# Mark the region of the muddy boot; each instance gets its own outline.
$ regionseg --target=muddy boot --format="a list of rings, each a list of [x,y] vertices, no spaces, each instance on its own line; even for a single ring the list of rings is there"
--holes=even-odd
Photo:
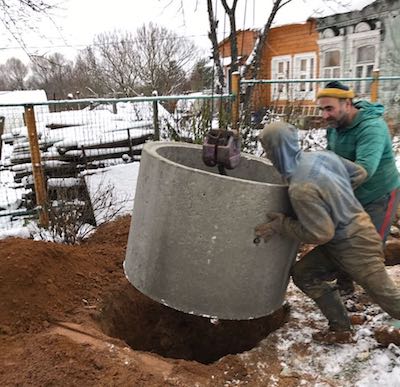
[[[313,334],[314,340],[327,344],[342,343],[350,343],[354,342],[353,334],[351,328],[351,324],[345,307],[340,297],[339,291],[336,290],[325,294],[317,299],[315,301],[321,311],[329,321],[329,330],[324,331]]]

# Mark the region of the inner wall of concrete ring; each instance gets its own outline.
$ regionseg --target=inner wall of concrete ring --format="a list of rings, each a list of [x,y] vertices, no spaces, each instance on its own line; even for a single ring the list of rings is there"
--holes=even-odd
[[[266,221],[266,214],[272,211],[291,212],[286,186],[280,176],[267,160],[242,153],[240,165],[233,170],[227,170],[228,176],[219,175],[217,168],[207,167],[202,160],[202,146],[182,143],[164,142],[151,142],[144,146],[139,172],[124,268],[127,277],[131,284],[144,294],[165,305],[187,313],[213,318],[238,320],[255,318],[267,315],[275,311],[283,304],[289,278],[289,271],[297,253],[298,243],[292,239],[275,236],[268,243],[254,244],[254,226]]]

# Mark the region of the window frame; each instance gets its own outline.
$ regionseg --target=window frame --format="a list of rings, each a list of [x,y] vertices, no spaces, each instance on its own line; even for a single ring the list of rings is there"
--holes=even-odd
[[[358,77],[359,69],[361,69],[361,78],[366,77],[370,77],[375,67],[376,53],[376,47],[372,44],[366,44],[357,47],[356,52],[355,64],[354,71],[355,76]],[[354,85],[354,89],[357,95],[369,95],[371,87],[371,82],[364,82],[356,81]],[[359,50],[364,47],[374,47],[374,56],[371,60],[359,62],[358,57]]]
[[[379,67],[380,41],[380,29],[357,32],[348,35],[350,51],[350,68],[353,75],[355,78],[357,75],[357,68],[362,67],[362,77],[368,76],[368,67],[372,66],[371,71]],[[374,46],[374,60],[367,63],[357,63],[357,57],[358,49],[365,46]],[[361,81],[354,81],[352,86],[356,92],[357,96],[358,97],[369,99],[370,93],[371,82]]]
[[[305,52],[293,55],[293,79],[305,79],[316,78],[317,62],[317,56],[316,52]],[[303,83],[305,84],[299,83],[294,84],[294,96],[296,100],[314,100],[316,95],[315,92],[316,88],[315,84],[308,82]],[[306,70],[301,70],[301,61],[306,59]],[[304,90],[301,90],[302,85],[304,85]],[[310,67],[312,62],[312,68]]]
[[[271,80],[280,79],[290,79],[292,72],[292,55],[283,55],[281,56],[275,56],[271,58]],[[271,89],[271,100],[288,100],[290,95],[291,89],[291,85],[287,83],[286,84],[282,84],[284,89],[283,92],[279,91],[280,83],[273,83]],[[284,73],[279,73],[278,71],[279,63],[283,63],[286,64],[286,69],[284,69]]]
[[[323,78],[340,78],[341,76],[341,72],[342,54],[341,50],[337,47],[333,47],[323,51],[321,61],[321,70]],[[332,52],[336,52],[336,50],[339,54],[339,64],[336,66],[325,66],[325,57],[328,53]],[[337,71],[338,69],[338,74],[334,74],[336,69]],[[326,73],[328,70],[329,74],[327,75]]]

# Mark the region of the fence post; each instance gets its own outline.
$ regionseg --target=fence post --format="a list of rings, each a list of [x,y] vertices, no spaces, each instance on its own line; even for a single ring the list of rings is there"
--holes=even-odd
[[[158,117],[158,101],[156,100],[154,101],[153,102],[153,117],[154,135],[154,139],[157,141],[159,141],[160,137],[159,122]],[[152,94],[153,96],[157,96],[158,95],[157,91],[153,91]]]
[[[373,80],[371,86],[371,94],[370,98],[371,102],[376,102],[378,99],[379,78],[379,70],[374,70],[372,73]]]
[[[240,75],[238,71],[232,73],[232,83],[231,81],[232,89],[232,93],[235,97],[234,101],[232,103],[232,111],[231,115],[232,125],[232,129],[237,130],[239,129],[239,124],[238,126],[239,118],[240,94]]]
[[[131,156],[131,161],[133,161],[133,153],[132,140],[130,134],[130,130],[128,127],[127,132],[128,142],[129,152],[130,158]]]
[[[47,228],[49,224],[49,219],[47,209],[47,192],[41,160],[40,150],[39,146],[33,105],[25,105],[25,120],[27,128],[30,147],[31,159],[35,190],[37,206],[40,206],[39,219],[40,225]]]
[[[3,135],[5,123],[5,118],[4,116],[0,116],[0,138],[1,140],[1,136]],[[2,146],[3,141],[0,140],[0,158],[1,160]]]

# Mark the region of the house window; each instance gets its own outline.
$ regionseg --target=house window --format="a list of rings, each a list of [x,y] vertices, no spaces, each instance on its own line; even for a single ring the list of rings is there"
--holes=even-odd
[[[365,22],[360,22],[360,23],[356,25],[355,29],[355,33],[357,33],[366,32],[371,30],[371,28],[369,24]]]
[[[280,57],[276,57],[272,58],[271,66],[272,68],[272,79],[290,79],[291,56],[282,56]],[[272,86],[272,100],[287,100],[289,96],[290,86],[286,83],[273,83]]]
[[[375,60],[375,46],[370,45],[366,45],[357,48],[356,57],[355,72],[355,76],[358,78],[371,77],[374,66]],[[355,84],[355,90],[358,95],[364,95],[370,93],[371,82],[361,81],[357,81]]]
[[[340,78],[340,51],[338,50],[330,50],[332,51],[327,51],[324,53],[323,62],[323,77],[326,78]]]
[[[316,53],[302,53],[294,56],[294,62],[293,77],[297,79],[306,79],[315,78],[315,73]],[[296,99],[314,99],[315,95],[314,91],[316,86],[310,82],[302,82],[295,84],[294,89],[295,90],[294,97]]]

